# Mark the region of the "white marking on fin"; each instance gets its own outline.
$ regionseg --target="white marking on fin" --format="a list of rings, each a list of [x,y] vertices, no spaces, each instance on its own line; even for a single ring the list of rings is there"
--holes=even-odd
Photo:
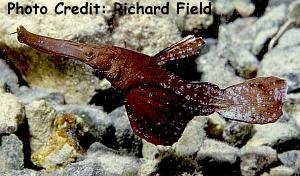
[[[163,50],[154,56],[153,56],[157,61],[158,65],[163,65],[170,61],[175,60],[177,60],[193,56],[199,54],[200,48],[201,46],[205,44],[205,41],[200,37],[196,37],[192,35],[189,35],[181,40]]]

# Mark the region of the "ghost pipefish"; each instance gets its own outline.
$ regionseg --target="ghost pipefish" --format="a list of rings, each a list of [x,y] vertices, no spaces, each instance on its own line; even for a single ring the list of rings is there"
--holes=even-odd
[[[195,55],[199,53],[199,48],[206,43],[200,38],[189,36],[163,50],[154,56],[150,56],[123,48],[109,45],[97,45],[83,44],[65,40],[55,39],[31,33],[27,31],[24,27],[20,26],[17,30],[19,42],[26,44],[31,47],[45,53],[56,56],[78,60],[88,65],[97,70],[110,81],[113,87],[121,91],[124,97],[124,101],[131,126],[135,134],[151,143],[158,145],[171,145],[178,140],[187,124],[194,116],[201,115],[209,115],[216,112],[225,118],[250,123],[261,124],[275,122],[282,114],[282,106],[284,102],[287,86],[286,82],[282,79],[275,77],[258,77],[224,89],[220,89],[217,85],[205,82],[199,83],[191,83],[175,75],[164,67],[167,62],[186,58]]]

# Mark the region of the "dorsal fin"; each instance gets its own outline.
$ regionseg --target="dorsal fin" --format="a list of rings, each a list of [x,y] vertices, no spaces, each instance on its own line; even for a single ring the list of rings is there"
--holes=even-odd
[[[197,54],[199,54],[200,48],[201,46],[205,44],[205,41],[200,37],[196,37],[192,35],[189,35],[176,43],[159,52],[159,53],[154,56],[153,56],[157,61],[158,65],[163,65],[168,62],[173,60],[177,60],[193,56]]]

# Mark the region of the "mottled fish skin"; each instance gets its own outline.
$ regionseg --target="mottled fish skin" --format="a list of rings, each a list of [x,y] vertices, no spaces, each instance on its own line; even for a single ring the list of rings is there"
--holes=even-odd
[[[177,76],[173,73],[167,70],[164,66],[169,61],[182,59],[199,54],[199,48],[206,43],[202,38],[191,36],[187,37],[165,49],[154,56],[150,56],[130,50],[109,45],[98,45],[82,44],[70,41],[55,39],[30,33],[24,27],[20,26],[17,31],[19,41],[26,44],[31,47],[51,55],[79,60],[89,65],[100,73],[110,81],[113,87],[122,91],[124,98],[127,112],[132,128],[136,135],[156,145],[171,145],[179,139],[188,122],[195,116],[200,115],[208,115],[216,112],[229,119],[251,123],[268,123],[276,121],[282,114],[282,106],[285,98],[287,86],[285,81],[276,77],[262,77],[249,80],[243,83],[231,86],[225,89],[221,89],[216,85],[204,82],[200,83],[191,83]]]
[[[229,119],[251,123],[260,124],[275,122],[282,114],[282,105],[284,101],[287,90],[287,85],[285,81],[276,77],[270,76],[272,77],[261,77],[249,80],[243,83],[226,88],[221,95],[222,99],[226,100],[229,105],[224,108],[217,111],[219,113],[224,117]]]

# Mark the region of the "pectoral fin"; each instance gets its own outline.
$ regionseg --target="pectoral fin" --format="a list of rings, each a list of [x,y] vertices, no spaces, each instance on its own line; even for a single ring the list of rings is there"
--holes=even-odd
[[[197,37],[190,35],[181,40],[165,49],[160,52],[154,56],[153,56],[157,61],[158,65],[163,65],[168,62],[173,60],[177,60],[193,56],[199,54],[200,48],[201,46],[205,44],[205,42],[201,37]]]

